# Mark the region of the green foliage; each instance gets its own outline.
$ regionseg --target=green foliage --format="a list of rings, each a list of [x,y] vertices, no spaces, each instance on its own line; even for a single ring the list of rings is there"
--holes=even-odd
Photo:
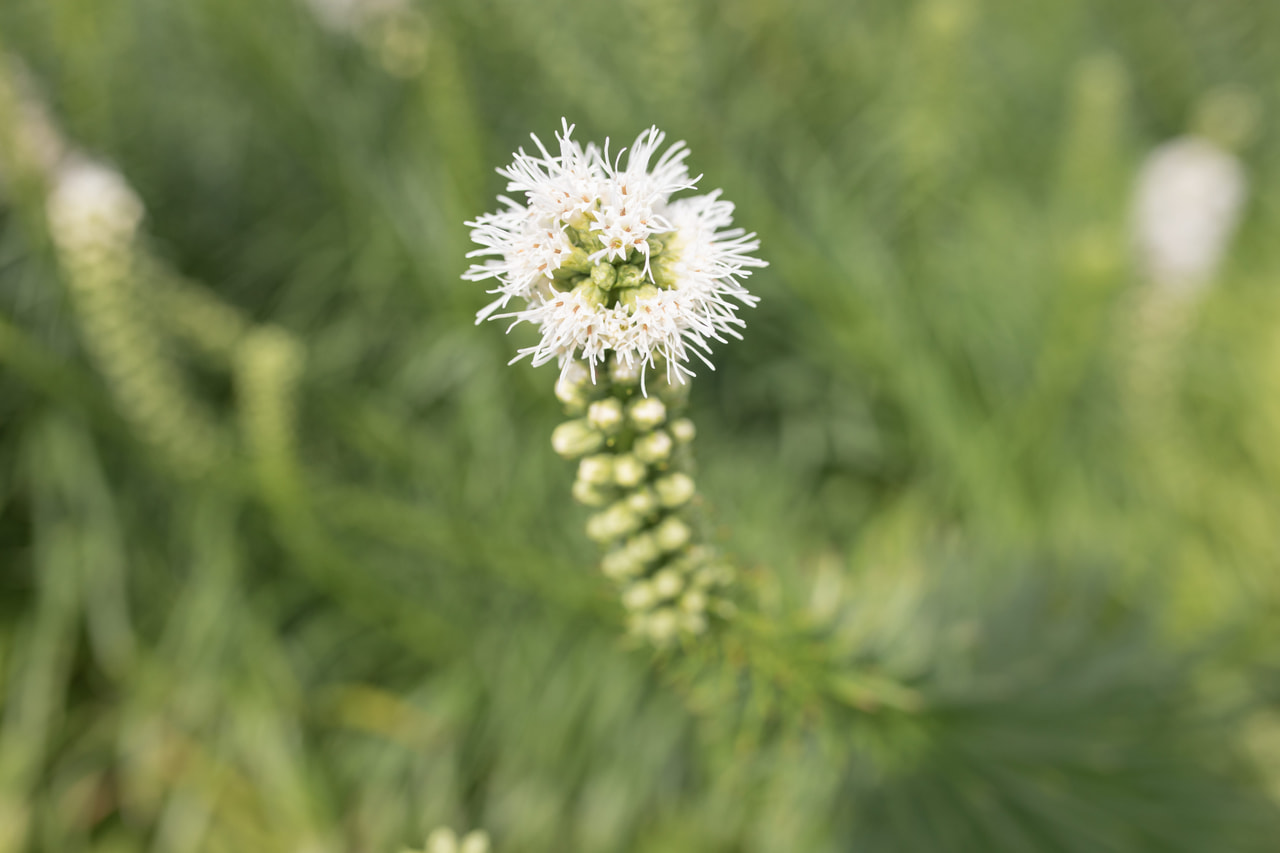
[[[1276,653],[1280,398],[1280,217],[1279,6],[1248,0],[1160,3],[988,0],[578,3],[516,0],[392,4],[347,32],[324,26],[301,0],[5,0],[0,14],[0,406],[0,851],[402,850],[439,825],[488,829],[496,852],[1242,851],[1271,849],[1280,826],[1280,660]],[[560,413],[553,368],[505,367],[517,342],[472,321],[482,289],[462,280],[468,220],[504,189],[490,168],[566,115],[584,139],[628,139],[652,123],[689,142],[705,187],[723,186],[772,266],[754,275],[746,341],[723,347],[692,389],[699,485],[717,545],[740,558],[740,616],[709,637],[658,653],[626,643],[623,614],[569,494],[574,472],[548,446]],[[1199,300],[1153,316],[1127,234],[1132,178],[1151,147],[1192,129],[1236,147],[1252,193],[1219,281]],[[148,211],[125,259],[75,266],[52,242],[44,210],[50,177],[23,136],[38,97],[69,144],[120,169]]]

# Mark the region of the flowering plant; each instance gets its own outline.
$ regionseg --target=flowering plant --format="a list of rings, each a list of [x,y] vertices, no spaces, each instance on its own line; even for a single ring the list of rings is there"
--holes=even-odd
[[[718,192],[673,200],[673,194],[697,187],[685,163],[689,150],[679,141],[659,153],[666,136],[654,126],[639,135],[622,165],[625,149],[611,156],[608,144],[580,146],[565,120],[553,155],[534,135],[538,156],[519,150],[510,166],[497,171],[509,180],[508,193],[523,193],[524,202],[502,195],[503,209],[469,221],[477,248],[468,255],[486,259],[469,267],[463,278],[476,281],[496,280],[496,299],[478,313],[478,321],[501,318],[538,325],[542,339],[520,350],[513,362],[529,355],[535,366],[556,359],[562,369],[555,391],[571,417],[552,436],[553,449],[567,458],[581,458],[573,495],[581,503],[602,509],[587,524],[587,534],[608,549],[601,569],[621,586],[622,603],[631,613],[631,631],[659,643],[707,629],[708,617],[733,612],[722,591],[733,575],[714,550],[698,543],[688,517],[697,503],[690,446],[696,428],[683,414],[692,355],[710,367],[711,342],[740,336],[739,307],[758,303],[740,282],[766,263],[750,254],[760,247],[754,234],[732,226],[733,205]],[[656,383],[645,382],[650,367],[662,371]],[[514,298],[524,305],[506,311]]]

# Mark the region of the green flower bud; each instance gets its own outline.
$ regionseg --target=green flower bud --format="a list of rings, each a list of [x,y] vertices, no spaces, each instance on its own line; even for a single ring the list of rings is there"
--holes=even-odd
[[[590,278],[584,278],[581,284],[577,285],[574,289],[589,305],[599,308],[605,307],[608,302],[608,293],[595,286]]]
[[[678,472],[666,476],[656,481],[654,485],[658,498],[664,507],[673,509],[686,503],[694,496],[696,489],[694,482],[688,475]]]
[[[576,458],[600,449],[604,443],[604,436],[600,431],[594,428],[585,419],[575,419],[561,424],[554,429],[551,441],[556,453],[567,459]]]
[[[629,546],[612,550],[603,558],[601,567],[604,574],[611,579],[619,581],[640,574],[644,567],[643,561],[636,560]]]
[[[666,250],[666,241],[662,238],[656,235],[650,235],[647,239],[649,250],[648,254],[651,260]]]
[[[684,580],[678,572],[670,568],[666,568],[656,573],[652,581],[654,591],[657,596],[662,599],[674,598],[684,587]]]
[[[637,288],[644,282],[645,276],[643,267],[632,264],[625,264],[617,269],[617,279],[616,286],[620,288]]]
[[[696,428],[694,423],[688,418],[682,418],[670,423],[669,430],[674,440],[679,444],[687,444],[693,441],[696,435]]]
[[[666,420],[666,406],[656,397],[641,398],[630,405],[628,414],[631,421],[639,430],[647,432],[661,425]]]
[[[680,621],[675,611],[670,608],[663,608],[654,611],[647,619],[647,630],[650,637],[660,643],[668,641],[674,637],[680,626]]]
[[[627,504],[634,512],[641,516],[647,516],[653,513],[659,506],[659,499],[652,489],[642,488],[626,498]]]
[[[556,382],[555,389],[555,394],[570,414],[578,414],[585,411],[588,400],[588,387],[590,383],[590,375],[588,369],[580,362],[575,360]]]
[[[606,263],[599,263],[592,268],[590,274],[592,283],[597,287],[603,290],[607,291],[613,288],[618,278],[616,268],[610,264]]]
[[[669,458],[673,444],[671,437],[664,431],[658,430],[636,439],[633,449],[635,456],[643,462],[654,464],[664,461]]]
[[[707,600],[705,594],[695,589],[691,589],[682,596],[679,603],[680,609],[687,613],[692,613],[699,614],[705,611],[707,606]]]
[[[558,280],[567,280],[579,276],[590,274],[592,270],[592,264],[586,251],[579,247],[574,247],[571,253],[561,256],[560,265],[553,273],[554,278]]]
[[[616,434],[621,428],[623,424],[623,407],[621,402],[615,398],[608,398],[590,404],[587,414],[587,420],[594,427],[607,435]]]
[[[623,488],[634,488],[644,480],[647,474],[647,466],[632,454],[622,454],[614,458],[613,469],[614,481]]]
[[[636,287],[627,287],[620,292],[619,299],[620,303],[629,308],[634,309],[638,299],[651,298],[658,295],[660,291],[652,285],[648,284]],[[618,282],[615,284],[615,288],[623,288],[623,276],[620,270]],[[631,269],[640,269],[632,266],[622,267],[622,270]]]
[[[655,600],[654,592],[651,585],[645,581],[637,581],[626,588],[622,595],[622,603],[625,608],[632,611],[644,610],[652,606]]]
[[[687,524],[678,518],[674,517],[669,517],[655,528],[654,533],[655,539],[660,548],[667,552],[673,552],[686,545],[692,536],[692,532]]]
[[[652,279],[657,286],[664,289],[670,289],[675,286],[677,279],[675,268],[676,258],[668,256],[651,259],[650,268]]]
[[[604,511],[593,516],[588,520],[586,531],[589,538],[601,543],[606,543],[623,537],[638,530],[642,524],[642,519],[638,516],[623,502],[617,502]]]
[[[571,242],[580,247],[590,254],[604,248],[598,232],[590,230],[590,223],[588,220],[584,227],[580,228],[573,224],[566,233]]]
[[[641,533],[628,540],[625,547],[627,551],[638,564],[645,565],[658,559],[662,553],[653,535],[649,533]]]
[[[580,461],[577,475],[579,480],[596,486],[611,484],[613,480],[613,457],[607,454],[599,454],[585,457]]]
[[[573,483],[572,494],[575,500],[584,505],[594,507],[602,506],[608,501],[609,497],[607,493],[598,488],[598,486],[582,479],[578,479]]]

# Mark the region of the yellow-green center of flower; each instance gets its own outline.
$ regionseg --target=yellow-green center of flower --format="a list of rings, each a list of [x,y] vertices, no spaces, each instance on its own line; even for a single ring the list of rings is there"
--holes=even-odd
[[[612,308],[617,305],[633,307],[637,299],[654,294],[660,289],[671,289],[675,286],[674,263],[677,257],[673,234],[651,235],[646,241],[648,252],[648,274],[645,268],[645,252],[634,246],[628,247],[623,257],[610,262],[607,255],[592,263],[590,256],[605,249],[600,232],[591,230],[587,218],[582,216],[581,227],[571,224],[564,231],[574,248],[554,272],[551,286],[560,293],[577,290],[599,306]]]

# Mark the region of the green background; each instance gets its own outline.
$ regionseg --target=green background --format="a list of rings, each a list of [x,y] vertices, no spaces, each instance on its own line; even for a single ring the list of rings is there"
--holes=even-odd
[[[496,852],[1268,851],[1280,835],[1280,337],[1279,4],[1247,0],[921,0],[442,1],[372,13],[345,32],[282,0],[3,0],[0,9],[0,354],[0,851],[397,851],[441,824],[489,830]],[[700,489],[712,508],[711,534],[739,563],[741,618],[716,637],[664,656],[625,643],[622,613],[569,497],[573,468],[551,453],[555,368],[505,364],[534,332],[472,323],[484,288],[462,280],[470,217],[493,208],[512,149],[555,131],[564,115],[584,140],[625,142],[651,123],[688,142],[702,189],[723,187],[772,266],[754,275],[746,339],[720,348],[693,388]],[[1222,272],[1202,296],[1178,304],[1145,284],[1132,258],[1129,215],[1134,175],[1152,147],[1194,129],[1237,150],[1251,191]],[[134,275],[90,299],[71,287],[44,224],[45,175],[21,158],[17,79],[41,97],[69,143],[119,169],[148,207]]]

